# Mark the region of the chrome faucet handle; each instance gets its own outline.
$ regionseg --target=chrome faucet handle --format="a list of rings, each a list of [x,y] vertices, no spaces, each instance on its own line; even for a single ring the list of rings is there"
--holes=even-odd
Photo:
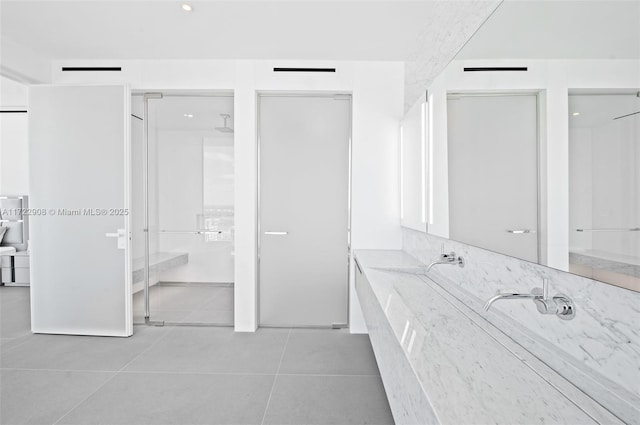
[[[575,315],[575,306],[572,300],[564,294],[557,294],[551,298],[543,299],[545,298],[537,298],[533,300],[539,313],[544,314],[553,314],[564,320],[571,320]]]
[[[460,267],[464,267],[464,260],[461,256],[457,256],[453,250],[449,254],[441,253],[433,262],[428,265],[426,270],[427,272],[434,266],[438,264],[447,264],[456,265],[456,264]]]
[[[440,258],[441,258],[449,262],[454,262],[455,260],[455,252],[453,251],[452,250],[449,254],[441,253]]]

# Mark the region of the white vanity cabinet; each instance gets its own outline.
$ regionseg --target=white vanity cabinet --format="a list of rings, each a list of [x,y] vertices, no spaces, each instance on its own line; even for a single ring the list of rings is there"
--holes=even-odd
[[[8,286],[28,286],[30,281],[30,257],[28,251],[19,251],[17,252],[3,254],[0,256],[1,272],[1,276],[2,284]]]

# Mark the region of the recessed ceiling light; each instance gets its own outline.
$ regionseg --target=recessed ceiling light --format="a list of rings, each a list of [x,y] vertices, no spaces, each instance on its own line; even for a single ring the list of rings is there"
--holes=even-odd
[[[193,114],[190,114],[186,113],[182,115],[185,115],[183,116],[189,118],[193,118]]]
[[[579,112],[575,112],[571,115],[575,116],[579,116],[581,114]]]
[[[193,9],[191,5],[184,3],[183,5],[182,3],[182,8],[184,11],[191,12]]]

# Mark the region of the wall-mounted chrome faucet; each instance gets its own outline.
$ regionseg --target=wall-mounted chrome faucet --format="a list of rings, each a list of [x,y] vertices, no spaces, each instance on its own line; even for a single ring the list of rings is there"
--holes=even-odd
[[[448,255],[444,253],[444,244],[442,247],[442,252],[438,258],[427,266],[426,272],[428,272],[434,265],[443,264],[457,265],[464,268],[464,259],[460,256],[456,256],[455,252],[451,251]]]
[[[548,292],[549,283],[548,279],[543,279],[543,288],[536,287],[529,294],[517,293],[498,293],[487,301],[484,306],[484,311],[488,311],[493,303],[502,299],[532,299],[536,306],[538,311],[542,314],[554,314],[564,320],[570,320],[574,318],[576,313],[576,309],[574,304],[570,298],[562,294],[557,294],[550,298]]]

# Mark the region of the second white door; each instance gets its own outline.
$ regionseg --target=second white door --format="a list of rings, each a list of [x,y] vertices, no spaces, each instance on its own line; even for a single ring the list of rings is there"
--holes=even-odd
[[[538,240],[538,152],[537,97],[533,95],[493,95],[481,96],[451,97],[448,102],[448,126],[450,235],[452,239],[537,263],[539,259]]]
[[[348,318],[349,192],[350,128],[351,102],[349,96],[259,96],[260,112],[260,163],[259,242],[260,326],[284,326],[317,327],[346,326]]]

